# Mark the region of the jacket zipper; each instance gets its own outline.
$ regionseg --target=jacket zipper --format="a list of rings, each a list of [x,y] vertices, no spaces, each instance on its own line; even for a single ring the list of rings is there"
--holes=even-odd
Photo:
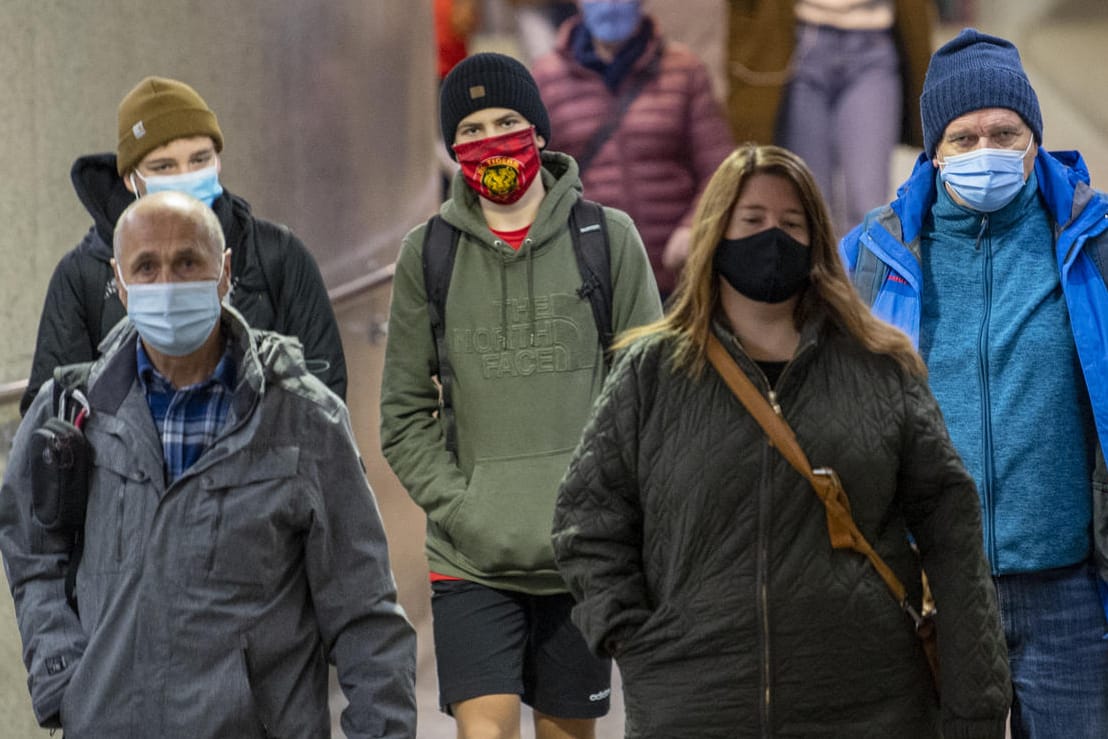
[[[767,738],[771,736],[771,713],[772,707],[770,626],[768,596],[768,525],[770,498],[770,446],[766,438],[763,447],[763,460],[759,501],[757,567],[758,597],[760,614],[762,702],[760,707],[762,730],[762,735]]]
[[[768,739],[772,734],[772,698],[770,624],[768,593],[768,526],[771,500],[770,489],[771,448],[768,438],[762,433],[764,443],[761,482],[759,498],[757,564],[757,590],[760,614],[762,699],[760,708],[762,729],[762,735]],[[754,363],[762,386],[766,391],[768,400],[775,413],[784,418],[776,392],[770,385],[765,373]],[[783,369],[778,379],[778,387],[798,357],[815,345],[815,340],[799,346],[793,357]],[[732,341],[743,355],[750,359],[736,337],[732,336]]]
[[[119,491],[117,497],[117,523],[118,521],[115,554],[115,560],[117,565],[121,563],[123,558],[123,544],[124,532],[125,510],[125,495],[127,486],[126,482],[119,486]]]
[[[998,562],[996,549],[995,522],[993,499],[993,445],[990,410],[991,400],[988,372],[989,356],[989,329],[991,317],[991,308],[993,269],[991,246],[991,240],[988,236],[989,217],[987,213],[982,217],[977,246],[983,249],[983,288],[984,310],[978,338],[978,370],[981,395],[982,439],[982,494],[984,502],[983,522],[986,550],[990,561],[995,571]]]

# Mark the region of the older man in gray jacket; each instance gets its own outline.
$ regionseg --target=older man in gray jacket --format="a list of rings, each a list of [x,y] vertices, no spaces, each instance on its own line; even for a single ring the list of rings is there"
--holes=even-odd
[[[62,727],[67,737],[330,737],[326,662],[335,663],[349,704],[342,716],[347,737],[414,737],[414,633],[397,603],[380,516],[360,462],[344,404],[306,369],[298,342],[272,333],[253,331],[222,301],[230,286],[230,261],[219,224],[210,210],[187,195],[171,192],[142,197],[125,211],[117,224],[113,264],[128,317],[106,340],[103,355],[94,364],[59,369],[52,383],[80,387],[84,433],[91,447],[83,555],[75,575],[78,612],[67,603],[63,582],[74,550],[69,536],[42,528],[42,477],[34,475],[33,435],[61,406],[51,383],[39,394],[18,432],[0,495],[0,547],[16,607],[35,714],[42,726]]]

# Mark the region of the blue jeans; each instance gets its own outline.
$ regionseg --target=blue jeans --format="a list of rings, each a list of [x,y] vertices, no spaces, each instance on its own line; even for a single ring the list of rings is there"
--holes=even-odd
[[[1077,565],[1039,572],[994,577],[1000,613],[1006,636],[1013,683],[1011,733],[1012,739],[1104,739],[1108,733],[1108,624],[1098,593],[1095,570],[1090,562]]]

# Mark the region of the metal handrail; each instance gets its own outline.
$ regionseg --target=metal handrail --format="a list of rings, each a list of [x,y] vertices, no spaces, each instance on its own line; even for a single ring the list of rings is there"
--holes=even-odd
[[[363,276],[340,285],[328,291],[328,296],[333,306],[347,302],[358,297],[391,281],[395,271],[395,263],[390,263]],[[26,390],[29,381],[25,379],[6,383],[0,383],[0,405],[18,401]]]
[[[27,380],[22,380],[0,384],[0,404],[4,404],[15,401],[21,398],[26,389],[28,383]]]

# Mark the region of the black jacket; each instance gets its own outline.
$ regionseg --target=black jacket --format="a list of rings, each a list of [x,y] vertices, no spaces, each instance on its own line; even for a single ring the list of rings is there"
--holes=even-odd
[[[225,191],[212,206],[222,225],[227,247],[232,250],[232,303],[253,328],[276,331],[300,339],[309,369],[343,399],[346,395],[346,369],[340,334],[317,264],[302,242],[283,226],[254,217],[246,200]],[[110,262],[115,223],[122,212],[134,199],[117,173],[115,154],[99,154],[79,158],[72,167],[71,178],[78,196],[95,221],[83,240],[60,260],[51,279],[40,320],[29,385],[20,403],[21,414],[27,410],[42,384],[51,377],[55,367],[96,359],[100,341],[126,313],[117,295]]]
[[[920,568],[908,542],[909,531],[918,543],[935,597],[943,686],[941,714],[934,702],[928,669],[910,621],[862,554],[830,548],[824,508],[809,485],[768,442],[762,430],[709,365],[698,379],[673,371],[668,360],[673,344],[665,338],[647,338],[629,349],[610,376],[560,490],[554,522],[554,548],[560,571],[578,602],[573,615],[593,650],[614,655],[623,675],[628,737],[706,738],[771,737],[923,737],[1002,738],[1009,704],[1009,674],[993,589],[983,551],[977,493],[949,440],[940,412],[924,381],[907,375],[890,358],[871,354],[836,329],[808,326],[799,349],[777,382],[778,403],[813,466],[830,466],[840,474],[860,530],[909,589],[911,602],[920,603]],[[720,338],[764,395],[766,377],[725,331]]]

